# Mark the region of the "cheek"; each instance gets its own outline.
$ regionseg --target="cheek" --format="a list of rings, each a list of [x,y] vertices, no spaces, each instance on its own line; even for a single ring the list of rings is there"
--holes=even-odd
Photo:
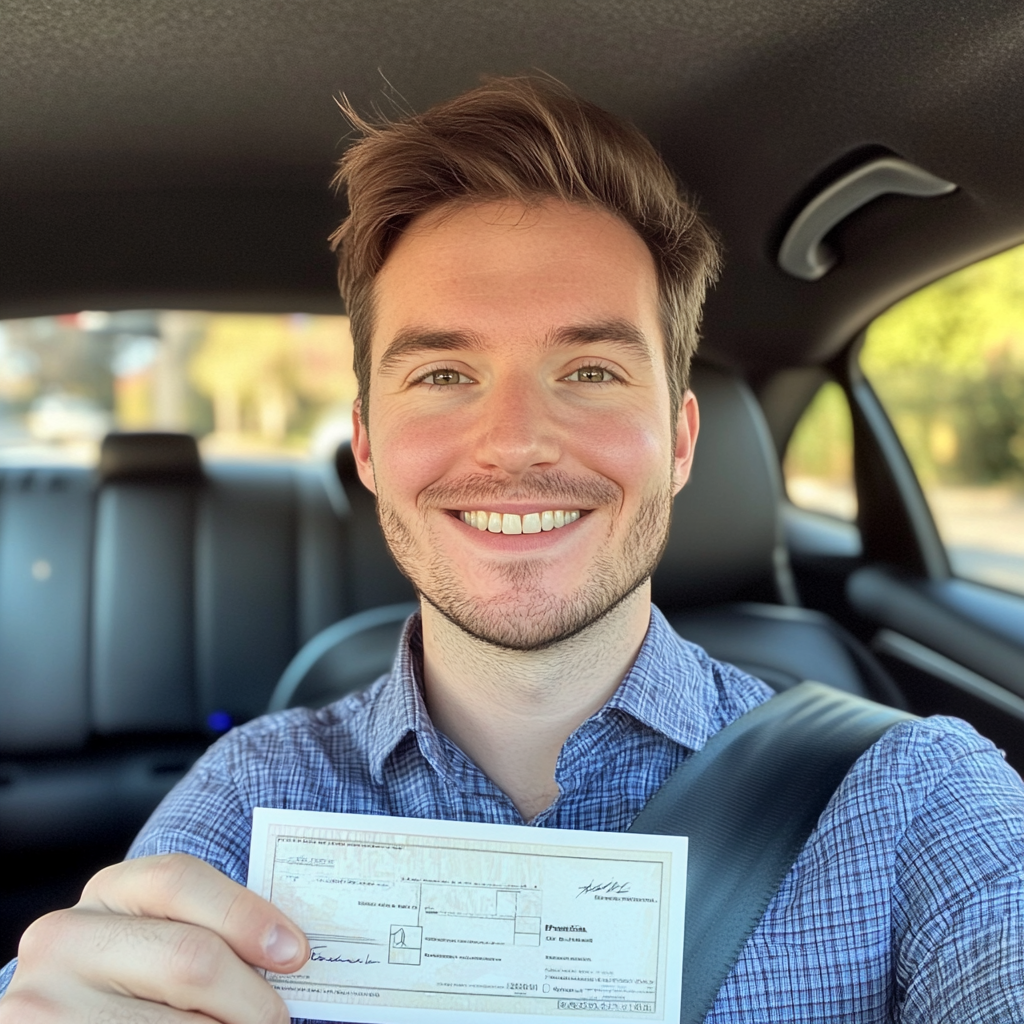
[[[421,416],[393,415],[373,424],[370,443],[378,484],[386,489],[386,497],[414,501],[420,492],[448,472],[461,451],[459,436],[463,432],[455,428],[450,418],[442,416]]]
[[[631,494],[654,492],[665,484],[671,470],[671,452],[666,414],[664,423],[645,417],[618,417],[611,415],[589,417],[575,426],[573,447],[584,465],[622,486],[627,503]]]

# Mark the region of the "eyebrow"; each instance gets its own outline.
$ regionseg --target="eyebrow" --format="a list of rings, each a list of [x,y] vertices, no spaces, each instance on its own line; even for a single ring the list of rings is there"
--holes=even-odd
[[[434,352],[467,350],[482,347],[482,339],[476,333],[468,331],[439,331],[412,327],[401,330],[392,340],[383,354],[379,367],[379,372],[386,373],[405,357],[411,354]]]
[[[385,350],[379,365],[379,372],[388,373],[407,356],[421,353],[463,351],[484,347],[483,338],[477,332],[454,330],[433,330],[415,327],[400,330]],[[603,342],[609,342],[621,345],[649,363],[653,362],[651,348],[646,337],[638,327],[628,321],[615,319],[564,326],[551,332],[544,339],[547,347],[568,347]]]
[[[566,326],[549,334],[546,340],[550,347],[567,347],[602,342],[609,342],[618,344],[640,357],[649,364],[653,361],[651,347],[645,335],[637,326],[626,320],[616,319]]]

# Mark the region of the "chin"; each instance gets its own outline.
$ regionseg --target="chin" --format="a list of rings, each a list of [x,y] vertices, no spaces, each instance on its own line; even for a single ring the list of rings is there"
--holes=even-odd
[[[510,598],[475,599],[469,596],[438,591],[436,586],[420,591],[425,600],[451,623],[470,636],[487,645],[511,651],[540,651],[578,635],[602,619],[640,588],[649,579],[649,572],[623,587],[621,579],[614,589],[595,581],[567,597],[559,597],[549,592],[521,592]]]
[[[465,633],[490,646],[515,651],[542,650],[583,632],[606,616],[647,582],[658,562],[667,538],[671,509],[671,492],[666,490],[645,501],[629,524],[630,545],[607,545],[589,564],[577,567],[570,582],[562,572],[554,573],[550,562],[541,558],[480,565],[472,572],[438,549],[426,551],[393,506],[378,496],[378,515],[391,552],[402,572],[410,579],[419,594],[439,613]],[[554,589],[552,575],[560,576],[558,589]]]

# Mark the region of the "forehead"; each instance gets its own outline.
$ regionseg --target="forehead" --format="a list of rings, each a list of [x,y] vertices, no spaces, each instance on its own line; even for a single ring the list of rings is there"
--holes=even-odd
[[[375,339],[386,341],[410,327],[472,331],[484,338],[496,335],[539,338],[573,323],[614,320],[630,322],[653,341],[659,337],[657,274],[652,256],[639,235],[621,219],[605,211],[555,200],[528,206],[511,203],[490,203],[447,207],[427,213],[410,224],[387,259],[375,282]]]

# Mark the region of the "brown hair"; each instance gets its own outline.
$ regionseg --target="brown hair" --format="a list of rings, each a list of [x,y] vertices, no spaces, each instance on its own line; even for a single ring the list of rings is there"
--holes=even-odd
[[[530,204],[550,198],[594,206],[613,212],[635,229],[650,250],[656,265],[674,419],[688,381],[690,360],[697,344],[701,310],[707,286],[715,280],[720,265],[717,240],[652,144],[634,127],[576,95],[556,80],[540,76],[492,78],[474,89],[419,114],[375,124],[362,119],[345,100],[341,109],[363,135],[341,159],[333,184],[347,190],[350,213],[330,238],[339,259],[338,282],[351,319],[355,370],[365,411],[369,388],[374,280],[400,234],[415,217],[444,204],[506,200]]]

